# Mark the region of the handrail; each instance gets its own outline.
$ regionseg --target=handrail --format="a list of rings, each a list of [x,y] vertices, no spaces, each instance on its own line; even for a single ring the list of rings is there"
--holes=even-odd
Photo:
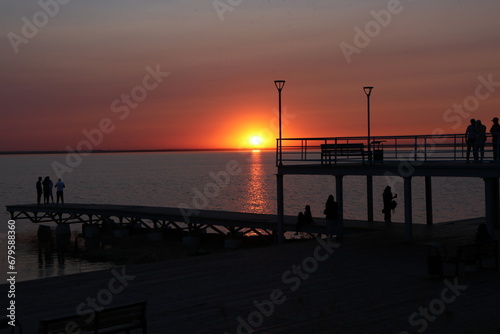
[[[367,152],[369,162],[378,161],[399,161],[403,160],[424,162],[437,161],[456,161],[467,162],[468,145],[464,134],[436,134],[434,135],[411,135],[389,136],[371,136],[372,143],[381,141],[378,147],[370,144],[371,152]],[[315,137],[293,138],[281,138],[281,144],[277,138],[276,147],[276,166],[291,162],[302,163],[321,162],[321,144],[363,143],[368,150],[368,136],[355,136],[353,137]],[[492,143],[492,134],[486,134],[486,142],[484,146],[484,160],[493,160]],[[361,162],[361,159],[354,157],[339,157],[339,163],[346,162]],[[469,150],[470,161],[474,161],[474,144]],[[481,160],[481,148],[477,147],[478,160]],[[500,143],[497,146],[500,151]],[[277,153],[281,150],[281,154]]]

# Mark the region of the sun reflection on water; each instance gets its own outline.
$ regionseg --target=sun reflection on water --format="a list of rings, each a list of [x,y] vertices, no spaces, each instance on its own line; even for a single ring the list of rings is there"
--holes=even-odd
[[[253,150],[248,160],[249,162],[249,167],[246,190],[247,190],[247,200],[245,206],[245,211],[255,213],[266,213],[266,209],[268,205],[267,191],[265,179],[266,179],[264,172],[260,150]]]

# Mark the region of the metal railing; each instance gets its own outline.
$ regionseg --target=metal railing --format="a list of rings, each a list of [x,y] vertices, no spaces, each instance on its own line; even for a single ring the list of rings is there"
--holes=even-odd
[[[379,163],[404,160],[408,161],[429,162],[448,161],[467,162],[467,145],[465,134],[444,134],[440,135],[417,135],[395,136],[371,136],[370,153],[368,149],[367,137],[333,137],[311,138],[281,138],[281,145],[278,138],[276,144],[276,165],[321,163],[321,145],[328,144],[363,144],[365,152],[364,163]],[[492,140],[491,134],[487,134],[484,149],[484,162],[493,160]],[[340,156],[336,158],[336,163],[362,163],[364,157],[358,156]],[[470,146],[470,161],[474,162],[474,144]],[[478,156],[481,161],[481,150],[478,148]]]

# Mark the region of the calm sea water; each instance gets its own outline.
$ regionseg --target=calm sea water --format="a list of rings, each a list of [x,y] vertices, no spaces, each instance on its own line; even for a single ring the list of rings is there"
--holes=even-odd
[[[261,213],[276,213],[276,181],[275,152],[187,152],[91,154],[83,158],[80,164],[64,175],[66,203],[128,204],[137,205],[177,207],[181,204],[194,208],[194,201],[199,201],[198,192],[217,191],[216,196],[200,203],[207,209]],[[66,155],[0,155],[0,205],[36,203],[35,183],[38,177],[50,176],[53,181],[57,179],[51,164],[55,162],[66,163]],[[433,178],[434,220],[439,222],[484,216],[484,192],[483,181],[478,178]],[[49,266],[39,268],[35,238],[37,225],[19,219],[16,223],[17,235],[18,280],[24,280],[108,268],[110,264],[79,261],[67,262],[65,267]],[[335,195],[335,178],[331,176],[288,176],[284,177],[285,193],[285,214],[296,215],[307,204],[311,205],[313,216],[321,217],[326,199],[330,193]],[[346,176],[344,180],[345,219],[366,219],[365,177]],[[424,178],[413,178],[414,223],[425,223]],[[382,207],[382,191],[389,182],[383,177],[374,177],[375,220],[383,220]],[[6,240],[7,222],[10,216],[4,209],[0,226],[0,272],[6,273]],[[242,171],[231,177],[228,185],[215,190],[210,184],[214,182],[214,176],[226,170],[237,165]],[[397,183],[392,191],[398,193],[399,204],[392,221],[403,222],[404,215],[402,204],[404,199],[402,183]]]

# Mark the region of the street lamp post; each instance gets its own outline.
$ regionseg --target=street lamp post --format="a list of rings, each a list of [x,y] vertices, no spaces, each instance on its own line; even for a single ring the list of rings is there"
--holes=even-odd
[[[363,89],[367,97],[367,107],[368,123],[367,121],[368,127],[368,158],[370,164],[372,161],[371,142],[370,123],[370,97],[372,90],[375,87],[368,86],[364,86]]]
[[[279,165],[282,165],[282,131],[281,112],[281,92],[285,84],[285,80],[275,80],[274,82],[277,89],[278,89],[279,95]]]

